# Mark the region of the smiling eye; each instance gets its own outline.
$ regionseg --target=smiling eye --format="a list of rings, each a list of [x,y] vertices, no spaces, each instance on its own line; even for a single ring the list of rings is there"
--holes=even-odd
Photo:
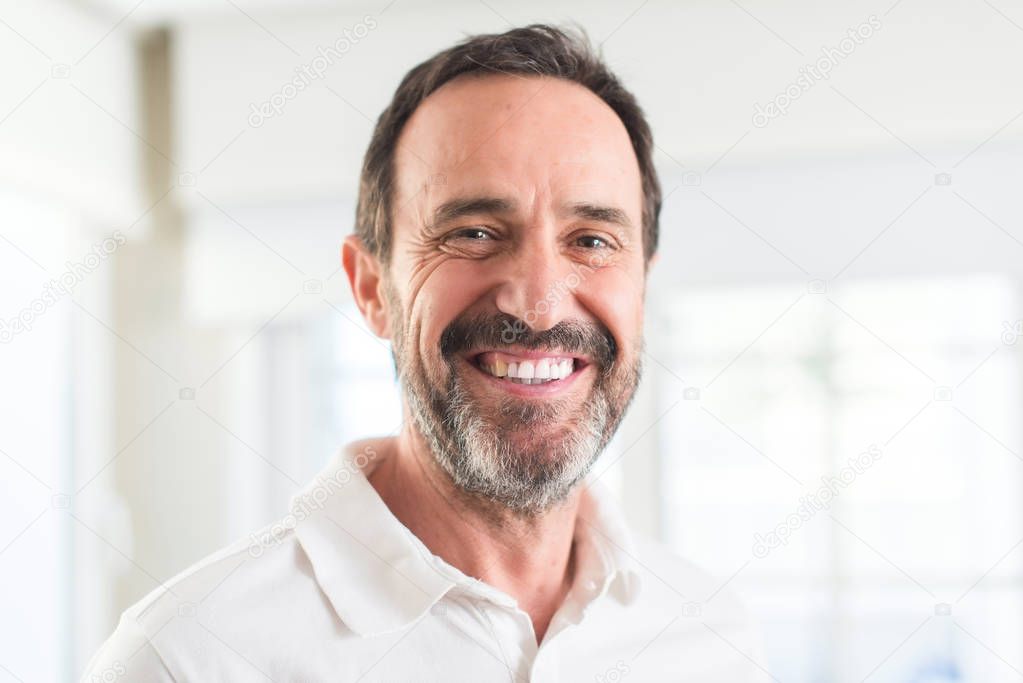
[[[453,238],[463,238],[472,241],[485,241],[493,238],[489,231],[483,228],[475,227],[457,230],[452,235]]]
[[[588,249],[600,249],[610,247],[608,241],[598,236],[592,235],[587,235],[577,238],[576,243],[580,246],[582,246]]]

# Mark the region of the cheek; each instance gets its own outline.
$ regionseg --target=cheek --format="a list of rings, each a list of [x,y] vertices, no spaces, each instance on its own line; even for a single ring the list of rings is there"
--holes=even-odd
[[[469,309],[480,297],[485,289],[485,284],[478,267],[473,267],[472,262],[451,259],[440,265],[418,283],[410,303],[410,327],[417,330],[418,336],[417,344],[424,359],[428,363],[439,355],[439,345],[441,334],[450,323]]]
[[[617,268],[605,268],[590,275],[577,290],[579,301],[608,328],[618,343],[626,347],[630,347],[637,343],[642,332],[643,318],[643,300],[642,275],[638,276]]]

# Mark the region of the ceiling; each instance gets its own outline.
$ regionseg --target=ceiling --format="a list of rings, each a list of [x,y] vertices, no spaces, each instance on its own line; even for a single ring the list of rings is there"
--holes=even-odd
[[[68,0],[74,3],[116,21],[140,28],[196,19],[243,14],[268,14],[307,13],[311,10],[331,11],[341,9],[348,10],[365,6],[371,8],[381,4],[370,0]]]

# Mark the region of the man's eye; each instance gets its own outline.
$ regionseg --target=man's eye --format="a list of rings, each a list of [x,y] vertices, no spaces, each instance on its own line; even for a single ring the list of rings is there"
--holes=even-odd
[[[588,249],[602,249],[610,246],[607,241],[600,237],[592,235],[587,235],[578,238],[576,243]]]
[[[455,238],[464,238],[473,241],[484,241],[492,239],[492,235],[486,230],[482,228],[477,228],[468,228],[455,231],[451,236]]]

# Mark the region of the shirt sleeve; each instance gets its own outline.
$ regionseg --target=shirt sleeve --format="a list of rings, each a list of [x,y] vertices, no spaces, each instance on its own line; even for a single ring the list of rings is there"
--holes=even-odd
[[[94,655],[86,667],[81,679],[81,683],[89,683],[93,681],[117,680],[124,683],[174,683],[174,679],[161,657],[133,618],[126,613],[121,618],[117,628]]]

